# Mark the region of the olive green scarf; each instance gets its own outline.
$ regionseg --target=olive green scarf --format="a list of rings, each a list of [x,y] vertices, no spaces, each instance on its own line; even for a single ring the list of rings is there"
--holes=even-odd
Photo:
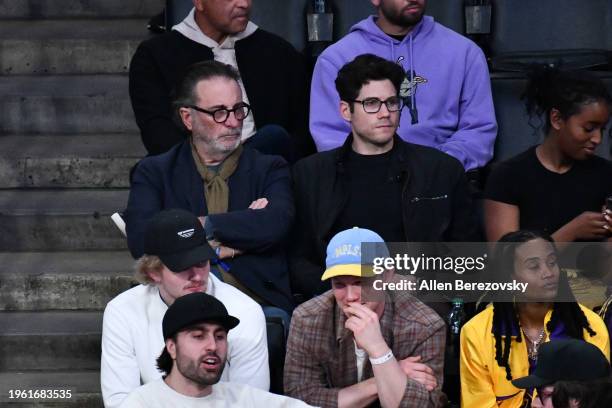
[[[192,142],[191,147],[192,155],[197,169],[204,183],[204,192],[208,214],[213,214],[226,213],[228,209],[229,197],[229,188],[226,180],[235,172],[243,149],[241,145],[228,156],[220,165],[217,172],[210,170],[207,166],[202,163]]]

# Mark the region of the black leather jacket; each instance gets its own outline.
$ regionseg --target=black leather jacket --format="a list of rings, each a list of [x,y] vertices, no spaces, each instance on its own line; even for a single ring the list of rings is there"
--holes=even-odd
[[[396,136],[394,142],[396,147],[389,165],[390,177],[395,177],[403,182],[402,199],[402,219],[406,242],[438,242],[479,241],[478,227],[468,185],[463,168],[458,160],[435,149],[405,142]],[[349,198],[345,181],[345,158],[352,144],[352,138],[350,134],[343,146],[333,150],[319,153],[299,161],[293,168],[294,194],[296,209],[296,223],[294,228],[290,261],[292,291],[309,297],[323,292],[330,284],[321,282],[320,278],[325,268],[326,247],[330,239],[331,229]]]

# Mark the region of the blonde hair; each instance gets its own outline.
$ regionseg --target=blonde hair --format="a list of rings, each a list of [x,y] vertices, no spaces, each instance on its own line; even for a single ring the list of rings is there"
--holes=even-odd
[[[145,254],[139,258],[136,262],[134,266],[135,274],[135,279],[139,282],[145,284],[153,285],[155,282],[151,279],[149,275],[149,271],[154,270],[158,271],[162,269],[164,265],[160,258],[154,255],[147,255]]]

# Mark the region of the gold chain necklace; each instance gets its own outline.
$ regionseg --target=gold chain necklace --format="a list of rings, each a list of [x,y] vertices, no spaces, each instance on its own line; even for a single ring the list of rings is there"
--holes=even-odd
[[[538,336],[537,340],[533,340],[530,336],[528,336],[524,329],[521,329],[525,337],[531,344],[527,343],[528,353],[528,358],[533,361],[537,362],[539,345],[541,345],[545,337],[545,332],[544,327]]]

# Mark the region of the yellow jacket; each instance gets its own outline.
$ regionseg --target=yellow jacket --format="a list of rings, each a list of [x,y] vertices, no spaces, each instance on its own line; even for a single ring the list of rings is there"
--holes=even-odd
[[[500,367],[495,359],[495,340],[492,332],[493,312],[493,307],[490,306],[466,323],[462,329],[460,339],[461,407],[466,408],[520,408],[525,391],[514,387],[510,381],[506,379],[506,372],[504,367]],[[610,361],[610,344],[607,328],[599,316],[584,306],[580,305],[591,327],[597,333],[592,338],[585,330],[584,335],[586,340],[601,349]],[[529,367],[527,346],[524,340],[520,343],[512,340],[509,361],[513,380],[528,375]],[[549,311],[545,318],[545,328],[553,312]],[[548,330],[546,338],[549,339]]]

